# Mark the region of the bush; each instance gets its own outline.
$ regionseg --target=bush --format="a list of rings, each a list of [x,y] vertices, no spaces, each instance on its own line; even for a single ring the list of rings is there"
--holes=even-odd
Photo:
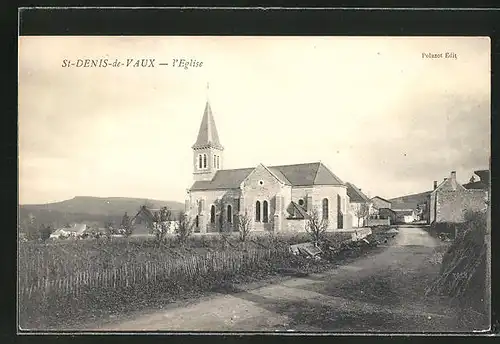
[[[481,212],[467,212],[465,215],[465,222],[457,227],[458,234],[446,253],[444,254],[439,277],[430,285],[426,292],[430,294],[446,295],[452,298],[459,306],[461,310],[460,317],[463,319],[468,317],[467,308],[477,313],[484,314],[486,309],[485,304],[487,288],[486,283],[486,247],[485,236],[487,228],[486,214]]]
[[[429,234],[430,234],[435,237],[439,236],[442,233],[446,234],[449,238],[454,238],[456,234],[458,224],[454,223],[445,222],[443,223],[434,223],[430,225],[429,230]]]

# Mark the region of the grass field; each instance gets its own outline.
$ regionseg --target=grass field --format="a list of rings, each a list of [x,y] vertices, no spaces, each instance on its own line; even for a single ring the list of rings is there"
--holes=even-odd
[[[333,263],[327,260],[317,262],[290,254],[288,245],[309,241],[308,233],[299,233],[291,235],[278,236],[266,235],[253,235],[243,244],[236,235],[224,239],[221,235],[192,236],[182,247],[175,237],[170,237],[160,244],[152,238],[141,237],[51,241],[46,243],[24,242],[19,245],[18,269],[19,273],[19,318],[21,327],[27,329],[37,329],[58,328],[62,322],[67,324],[74,323],[105,314],[121,312],[129,309],[156,304],[160,300],[172,301],[181,298],[191,298],[219,287],[222,282],[234,281],[239,282],[257,281],[267,276],[280,274],[284,270],[315,272],[330,268]],[[350,239],[350,233],[328,233],[327,238],[330,246],[339,247]]]

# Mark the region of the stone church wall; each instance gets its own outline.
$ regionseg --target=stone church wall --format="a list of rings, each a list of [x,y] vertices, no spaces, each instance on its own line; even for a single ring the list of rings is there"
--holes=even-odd
[[[189,205],[187,212],[194,221],[197,215],[198,218],[199,229],[201,233],[210,231],[215,225],[219,223],[219,218],[221,215],[221,207],[223,207],[222,212],[222,217],[226,213],[227,205],[231,205],[232,209],[233,219],[238,212],[238,207],[240,203],[240,189],[235,189],[233,190],[208,190],[192,191],[189,199],[187,202]],[[216,216],[212,225],[210,221],[211,217],[211,206],[216,205]],[[197,201],[201,201],[201,212],[197,205]]]
[[[270,231],[274,230],[274,224],[275,220],[274,216],[276,208],[276,196],[283,194],[283,188],[285,188],[267,169],[260,165],[251,173],[243,183],[243,201],[248,212],[252,219],[252,231]],[[256,206],[256,202],[259,201],[261,205],[261,222],[255,222]],[[268,223],[262,222],[264,213],[263,208],[264,201],[268,201]],[[281,222],[276,226],[280,226],[282,219],[278,217],[277,221]]]

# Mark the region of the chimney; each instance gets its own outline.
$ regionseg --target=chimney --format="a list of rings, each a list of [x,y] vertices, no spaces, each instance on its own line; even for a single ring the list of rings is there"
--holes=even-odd
[[[437,187],[437,181],[434,181],[433,184],[433,189],[435,190]]]
[[[451,174],[451,178],[452,180],[456,180],[456,171],[452,171]]]

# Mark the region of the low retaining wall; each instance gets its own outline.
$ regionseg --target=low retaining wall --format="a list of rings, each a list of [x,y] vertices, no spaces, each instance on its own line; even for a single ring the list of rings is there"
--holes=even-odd
[[[372,234],[372,232],[371,228],[364,228],[356,230],[351,234],[351,236],[352,241],[358,241],[362,239],[367,237],[368,235]]]

